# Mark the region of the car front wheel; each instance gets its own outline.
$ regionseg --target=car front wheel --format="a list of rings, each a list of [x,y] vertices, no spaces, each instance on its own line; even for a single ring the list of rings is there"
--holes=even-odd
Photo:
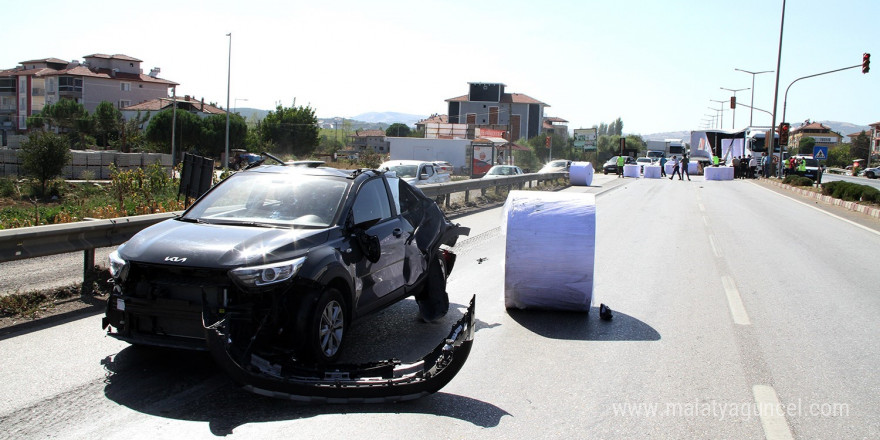
[[[329,364],[335,362],[339,357],[342,348],[347,327],[345,304],[342,296],[337,289],[328,287],[318,296],[306,317],[305,334],[303,357],[321,364]]]
[[[867,178],[872,179],[876,177],[876,176],[874,172],[866,172],[865,175]]]

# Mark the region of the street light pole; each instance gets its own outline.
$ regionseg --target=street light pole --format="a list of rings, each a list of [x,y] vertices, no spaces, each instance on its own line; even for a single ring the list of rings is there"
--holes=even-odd
[[[752,76],[751,99],[751,105],[750,103],[751,108],[754,108],[754,100],[755,80],[755,76],[758,74],[767,73],[771,73],[774,71],[765,71],[753,72],[737,68],[735,68],[735,71],[739,71],[751,74]],[[753,120],[752,117],[754,112],[750,111],[750,121],[749,126],[753,126]]]
[[[715,102],[716,102],[721,104],[720,109],[714,109],[721,112],[720,120],[720,129],[724,130],[723,129],[723,112],[724,108],[723,103],[727,102],[728,101],[720,100],[709,100]]]
[[[735,111],[736,109],[735,104],[736,92],[746,90],[750,90],[749,88],[739,89],[732,89],[721,87],[719,89],[731,91],[732,92],[734,96],[733,97],[734,105],[731,106],[732,110],[732,129],[735,130]]]
[[[229,109],[230,97],[231,63],[231,32],[225,35],[229,37],[228,62],[227,93],[226,118],[225,145],[225,153],[223,161],[223,169],[228,170],[229,154],[229,136],[230,114]]]

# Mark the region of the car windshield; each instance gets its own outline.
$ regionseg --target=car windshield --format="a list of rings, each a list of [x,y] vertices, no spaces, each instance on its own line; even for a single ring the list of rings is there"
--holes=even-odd
[[[229,177],[191,207],[181,219],[188,221],[218,224],[237,224],[253,226],[278,227],[327,227],[332,224],[349,184],[346,179],[297,174],[255,173],[239,173]]]
[[[511,167],[493,167],[493,168],[489,170],[488,175],[515,175],[516,173],[515,169]]]
[[[398,177],[405,178],[410,178],[417,177],[418,166],[414,165],[393,165],[386,167],[391,171],[395,171]]]
[[[816,159],[809,158],[805,159],[805,165],[811,167],[818,167],[819,165],[818,160]]]

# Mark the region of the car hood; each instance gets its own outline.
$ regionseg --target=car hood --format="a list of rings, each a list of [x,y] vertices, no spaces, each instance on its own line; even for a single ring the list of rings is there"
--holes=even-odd
[[[127,260],[145,263],[163,264],[176,263],[188,266],[220,268],[245,266],[285,260],[301,255],[311,248],[326,241],[329,233],[329,229],[298,229],[219,225],[200,223],[189,223],[172,218],[143,230],[119,248],[120,256]]]

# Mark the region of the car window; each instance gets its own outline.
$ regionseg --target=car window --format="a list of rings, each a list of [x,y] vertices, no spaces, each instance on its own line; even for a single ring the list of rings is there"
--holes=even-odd
[[[352,209],[353,219],[355,224],[378,218],[383,219],[391,217],[391,207],[389,201],[388,194],[383,179],[379,178],[375,178],[364,183],[359,190]]]
[[[422,173],[424,173],[428,175],[429,177],[433,175],[434,174],[434,170],[433,166],[429,165],[425,165],[422,171]]]

